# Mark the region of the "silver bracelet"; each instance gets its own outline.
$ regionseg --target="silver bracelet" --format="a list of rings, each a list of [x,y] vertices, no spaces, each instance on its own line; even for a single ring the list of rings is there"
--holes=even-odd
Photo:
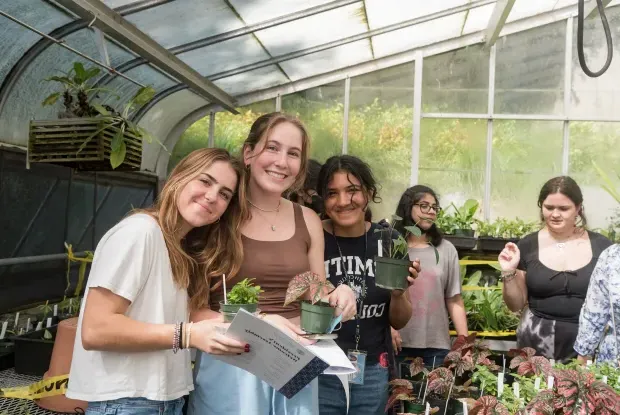
[[[512,271],[502,271],[500,278],[503,282],[508,282],[512,280],[516,277],[516,270]]]

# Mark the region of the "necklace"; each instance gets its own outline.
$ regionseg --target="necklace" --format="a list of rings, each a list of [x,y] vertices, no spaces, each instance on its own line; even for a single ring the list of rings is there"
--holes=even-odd
[[[248,199],[249,204],[254,207],[259,210],[258,211],[257,213],[269,224],[272,231],[275,232],[276,230],[276,226],[268,220],[266,216],[262,213],[260,212],[276,212],[275,218],[277,221],[277,217],[279,213],[280,205],[281,201],[279,201],[278,206],[275,210],[265,210],[255,205]]]
[[[248,203],[255,208],[263,212],[278,212],[280,208],[281,203],[281,199],[279,199],[278,204],[278,205],[274,210],[270,210],[261,208],[254,204],[248,199]]]

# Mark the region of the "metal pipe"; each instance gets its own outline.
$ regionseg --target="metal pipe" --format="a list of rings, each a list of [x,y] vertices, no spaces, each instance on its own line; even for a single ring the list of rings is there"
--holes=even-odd
[[[8,258],[0,258],[0,267],[7,266],[37,263],[59,260],[63,260],[68,258],[68,254],[64,253],[62,254],[56,254],[33,256],[22,257]],[[79,252],[74,254],[75,257],[85,257],[87,252]]]
[[[112,73],[115,73],[125,79],[141,87],[146,86],[141,83],[136,81],[120,72],[118,72],[113,68],[104,64],[73,48],[65,44],[65,40],[59,40],[44,33],[1,10],[0,11],[0,15],[1,15],[16,23],[33,32],[76,54],[89,61],[105,69]]]
[[[348,154],[348,133],[349,115],[350,101],[350,97],[351,77],[346,77],[345,80],[344,98],[343,119],[343,131],[342,154]]]

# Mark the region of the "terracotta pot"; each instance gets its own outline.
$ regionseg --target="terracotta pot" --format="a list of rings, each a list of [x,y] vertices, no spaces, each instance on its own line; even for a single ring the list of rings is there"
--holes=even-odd
[[[49,369],[44,375],[44,379],[56,376],[69,374],[71,366],[74,345],[77,329],[78,318],[74,317],[60,322],[58,326]],[[43,398],[36,401],[38,406],[45,409],[58,412],[73,413],[77,413],[79,409],[85,411],[87,407],[87,402],[69,399],[64,394]]]

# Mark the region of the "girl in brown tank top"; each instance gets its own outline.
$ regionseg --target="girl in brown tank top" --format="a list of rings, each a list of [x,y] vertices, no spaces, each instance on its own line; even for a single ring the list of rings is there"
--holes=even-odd
[[[304,333],[298,326],[299,306],[283,307],[288,282],[297,274],[310,270],[324,277],[324,245],[322,223],[314,211],[283,199],[282,194],[296,188],[303,183],[307,168],[309,138],[303,125],[296,118],[280,113],[271,113],[259,117],[252,126],[243,148],[243,160],[248,173],[243,183],[251,216],[242,226],[244,257],[239,273],[227,281],[228,288],[244,278],[254,278],[264,291],[260,300],[260,310],[268,314],[264,318],[304,345],[311,342],[299,336]],[[194,376],[195,391],[190,395],[189,415],[242,414],[277,415],[281,414],[312,415],[318,413],[316,379],[289,400],[250,373],[217,360],[201,352],[197,357]],[[343,314],[343,321],[350,319],[356,314],[356,298],[350,287],[344,285],[330,293],[325,292],[325,300],[337,308],[336,313]],[[220,316],[214,311],[223,297],[222,288],[217,284],[212,292],[211,309],[200,314],[199,318],[212,318]],[[231,390],[243,395],[243,400],[230,397]]]

